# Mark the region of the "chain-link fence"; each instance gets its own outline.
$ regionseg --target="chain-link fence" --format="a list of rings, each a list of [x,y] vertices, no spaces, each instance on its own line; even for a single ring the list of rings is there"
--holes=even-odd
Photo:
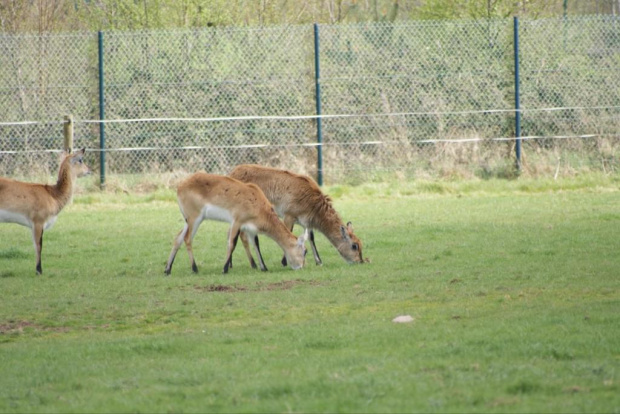
[[[559,172],[570,173],[581,170],[620,171],[620,18],[603,16],[554,20],[527,21],[521,22],[522,62],[523,79],[521,83],[521,100],[526,111],[523,116],[524,135],[541,137],[527,141],[524,150],[526,164],[533,173]],[[550,111],[543,108],[555,108]]]
[[[274,116],[308,114],[313,104],[313,75],[306,70],[312,67],[312,42],[306,40],[311,29],[304,27],[278,27],[260,29],[217,29],[204,31],[120,33],[105,35],[106,116],[114,119],[141,118],[211,118],[256,117],[248,120],[206,121],[145,121],[133,124],[117,123],[106,126],[107,143],[110,148],[132,147],[145,149],[110,153],[109,166],[111,171],[130,172],[205,169],[224,174],[240,162],[267,162],[294,167],[297,158],[313,157],[313,152],[298,146],[313,138],[312,120],[287,122],[259,119],[260,116]]]
[[[321,163],[326,183],[383,177],[384,172],[418,176],[507,176],[515,173],[515,71],[513,19],[383,24],[327,25],[313,26],[285,26],[262,28],[212,28],[195,31],[104,32],[99,43],[97,34],[33,36],[0,35],[0,174],[22,176],[39,170],[53,174],[58,162],[54,152],[62,147],[62,119],[70,113],[75,120],[75,146],[104,151],[106,175],[204,170],[226,174],[235,164],[252,162],[288,168],[318,176],[317,99],[321,105]],[[584,170],[618,171],[620,164],[620,19],[613,17],[583,17],[567,19],[521,20],[519,31],[523,172],[527,174],[564,174]],[[99,112],[105,109],[105,144],[101,147]],[[317,65],[321,69],[318,83],[315,77]],[[100,169],[98,156],[91,164]]]
[[[38,173],[52,173],[57,168],[58,157],[49,152],[62,149],[63,117],[69,113],[80,119],[96,119],[96,96],[97,75],[96,34],[38,36],[28,35],[0,35],[0,174],[5,175],[27,176]],[[75,143],[91,147],[92,132],[80,125],[76,135],[80,141]]]
[[[392,115],[327,120],[325,127],[327,139],[326,157],[339,177],[352,169],[372,169],[376,172],[396,169],[445,175],[460,174],[487,163],[491,168],[496,163],[514,163],[514,159],[487,139],[513,135],[511,118],[514,112],[482,112],[487,109],[504,110],[513,108],[511,21],[490,21],[483,24],[475,21],[463,22],[427,22],[410,25],[373,25],[335,26],[323,29],[321,56],[323,71],[324,108],[327,113],[386,114]],[[474,140],[466,142],[452,142],[463,139]]]

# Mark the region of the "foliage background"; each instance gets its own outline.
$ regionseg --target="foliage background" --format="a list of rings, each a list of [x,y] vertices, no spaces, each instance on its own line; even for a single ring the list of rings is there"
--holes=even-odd
[[[45,33],[53,31],[98,30],[129,30],[175,28],[200,28],[208,26],[246,26],[279,24],[340,23],[374,22],[419,19],[505,18],[514,15],[533,18],[548,17],[561,15],[598,14],[620,14],[619,0],[402,0],[145,0],[37,0],[29,2],[17,0],[0,0],[0,30],[7,32],[32,32]]]

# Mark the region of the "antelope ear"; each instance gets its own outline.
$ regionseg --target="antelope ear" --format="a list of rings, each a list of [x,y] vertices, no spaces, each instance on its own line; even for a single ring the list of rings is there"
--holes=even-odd
[[[353,226],[351,221],[350,221],[347,223],[347,227],[348,231],[353,232]]]
[[[351,243],[351,239],[347,231],[347,227],[346,229],[345,226],[341,226],[340,229],[341,229],[341,233],[343,238],[346,242]]]
[[[73,155],[74,157],[74,159],[80,159],[84,156],[85,152],[85,148],[80,149],[82,150],[70,152],[72,151],[70,150],[66,150],[65,153],[67,155]]]

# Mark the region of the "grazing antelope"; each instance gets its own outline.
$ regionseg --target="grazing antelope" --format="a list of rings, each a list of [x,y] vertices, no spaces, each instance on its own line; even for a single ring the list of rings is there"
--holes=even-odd
[[[16,223],[31,228],[36,257],[36,274],[42,274],[41,260],[42,240],[44,230],[51,228],[61,210],[72,198],[74,185],[76,178],[89,174],[91,170],[83,163],[84,149],[74,153],[65,155],[61,163],[56,184],[50,185],[27,183],[0,177],[0,222]]]
[[[176,237],[164,272],[169,275],[177,252],[182,242],[185,242],[193,272],[198,271],[192,250],[192,241],[202,221],[206,219],[231,223],[228,238],[228,251],[223,273],[227,273],[232,264],[232,254],[241,231],[247,234],[257,253],[261,270],[267,270],[259,250],[257,233],[264,233],[275,241],[282,249],[291,267],[297,269],[303,267],[305,258],[305,235],[297,238],[282,223],[261,190],[256,185],[244,183],[229,177],[199,172],[192,175],[179,184],[177,191],[179,207],[187,223]],[[253,268],[257,268],[249,252],[248,257]]]
[[[315,261],[318,266],[322,264],[315,244],[313,228],[324,234],[345,260],[349,263],[362,263],[366,261],[362,257],[362,242],[354,235],[351,221],[345,226],[333,206],[330,198],[322,193],[318,185],[309,177],[288,171],[256,165],[239,165],[233,169],[229,176],[244,182],[253,183],[262,189],[265,195],[273,205],[279,216],[283,217],[285,226],[292,231],[294,224],[299,223],[308,233]],[[242,241],[248,255],[250,255],[246,240],[242,234]],[[286,265],[286,257],[284,257],[281,264]]]

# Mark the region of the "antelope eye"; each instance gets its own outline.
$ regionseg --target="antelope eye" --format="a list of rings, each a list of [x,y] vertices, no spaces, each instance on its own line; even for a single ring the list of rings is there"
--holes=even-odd
[[[355,244],[352,244],[352,249],[355,251],[359,250],[359,245],[357,243],[353,243]]]

